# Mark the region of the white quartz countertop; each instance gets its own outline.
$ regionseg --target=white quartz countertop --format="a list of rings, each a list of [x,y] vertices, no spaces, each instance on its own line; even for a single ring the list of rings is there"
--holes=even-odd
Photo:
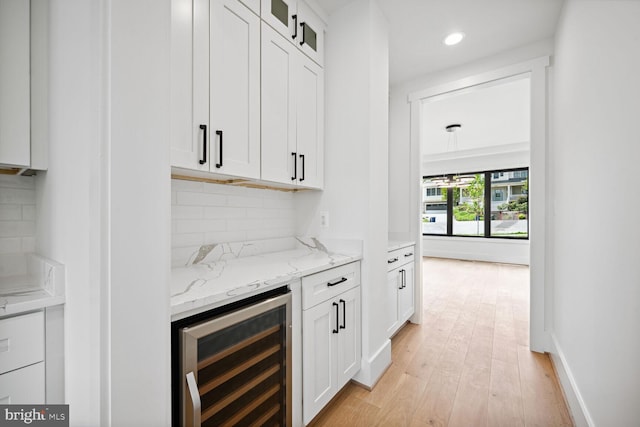
[[[203,246],[187,266],[173,268],[171,278],[171,310],[172,320],[177,320],[257,294],[285,285],[295,279],[362,259],[360,251],[348,249],[344,251],[330,250],[316,239],[305,241],[297,238],[297,243],[294,248],[272,252],[258,253],[248,256],[242,254],[251,253],[254,245],[245,243],[237,244],[227,244]]]
[[[411,246],[415,245],[415,241],[389,241],[388,244],[388,251],[391,251]]]
[[[0,278],[0,317],[12,315],[65,303],[64,282],[64,268],[61,264],[34,254],[27,254],[27,272],[23,275]]]

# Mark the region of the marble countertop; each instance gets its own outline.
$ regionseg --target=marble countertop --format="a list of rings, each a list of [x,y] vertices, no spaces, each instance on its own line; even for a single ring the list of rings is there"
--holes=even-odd
[[[391,251],[415,245],[415,241],[389,241],[388,244],[388,251]]]
[[[257,294],[285,285],[298,278],[362,259],[361,243],[344,245],[326,244],[314,238],[306,239],[297,238],[285,244],[280,243],[276,246],[279,250],[270,253],[268,245],[260,242],[228,243],[202,246],[196,249],[186,266],[173,267],[171,277],[171,312],[172,320],[177,320]]]
[[[0,277],[0,317],[18,314],[51,306],[65,303],[64,282],[64,267],[56,262],[34,254],[27,254],[27,272],[22,276]]]

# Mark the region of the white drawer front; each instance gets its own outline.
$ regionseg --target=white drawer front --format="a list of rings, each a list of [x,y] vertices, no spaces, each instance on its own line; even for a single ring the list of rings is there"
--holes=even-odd
[[[44,362],[40,362],[35,364],[16,370],[0,375],[0,404],[45,404],[45,373]]]
[[[303,310],[307,309],[316,305],[360,284],[360,262],[355,262],[327,270],[308,276],[302,278]]]
[[[0,320],[0,374],[29,365],[39,362],[44,360],[44,313],[41,311],[32,313],[21,315]]]
[[[411,246],[403,248],[394,250],[388,252],[387,262],[388,272],[400,266],[414,261],[415,257],[415,246]]]

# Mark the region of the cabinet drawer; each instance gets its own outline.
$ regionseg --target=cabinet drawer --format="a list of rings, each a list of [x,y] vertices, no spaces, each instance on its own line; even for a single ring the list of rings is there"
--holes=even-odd
[[[40,362],[35,364],[16,370],[0,375],[0,404],[45,404],[45,373],[44,362]]]
[[[44,360],[44,313],[40,311],[23,315],[8,318],[0,320],[0,374],[32,364]]]
[[[303,310],[310,308],[339,294],[360,284],[360,262],[355,262],[327,270],[308,276],[302,278]]]
[[[410,246],[408,247],[402,248],[391,251],[388,252],[387,262],[388,272],[400,266],[414,261],[415,257],[415,246]]]

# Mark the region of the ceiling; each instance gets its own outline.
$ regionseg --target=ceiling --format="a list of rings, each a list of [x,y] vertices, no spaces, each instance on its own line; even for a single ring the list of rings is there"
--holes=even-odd
[[[477,151],[491,147],[494,151],[500,146],[524,143],[528,145],[530,134],[529,118],[530,114],[530,82],[527,76],[519,76],[464,90],[450,93],[446,95],[423,101],[420,136],[422,148],[421,153],[430,158],[455,156],[461,152],[471,150]],[[451,124],[458,124],[462,126],[455,132],[446,132],[445,127]]]
[[[389,22],[389,39],[390,83],[395,84],[429,73],[453,67],[524,45],[549,38],[554,35],[563,0],[376,0]],[[352,0],[315,0],[330,15]],[[454,31],[463,31],[467,36],[458,46],[446,46],[442,42],[445,36]]]

